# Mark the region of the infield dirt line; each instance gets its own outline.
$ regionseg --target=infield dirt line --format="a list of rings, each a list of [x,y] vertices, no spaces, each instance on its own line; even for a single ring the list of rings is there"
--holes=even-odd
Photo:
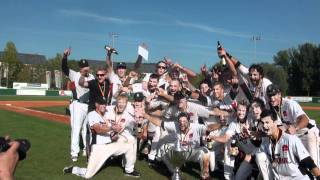
[[[52,113],[48,112],[31,109],[19,106],[15,106],[10,104],[0,104],[0,109],[9,110],[7,111],[12,111],[23,114],[33,116],[38,117],[42,119],[58,122],[60,122],[66,124],[70,124],[70,118],[69,116]],[[38,107],[44,107],[42,106],[35,106]]]

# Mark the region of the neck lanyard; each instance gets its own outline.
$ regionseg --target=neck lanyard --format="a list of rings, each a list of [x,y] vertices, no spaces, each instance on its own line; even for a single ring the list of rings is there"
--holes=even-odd
[[[103,91],[100,84],[98,81],[98,86],[101,94],[104,100],[106,100],[105,97],[105,82],[104,80],[103,87]]]

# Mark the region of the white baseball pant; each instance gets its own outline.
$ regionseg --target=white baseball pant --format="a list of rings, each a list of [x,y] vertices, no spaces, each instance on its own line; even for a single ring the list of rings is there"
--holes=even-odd
[[[300,139],[314,161],[317,166],[320,167],[320,149],[319,147],[320,143],[319,130],[315,125],[313,128],[309,129],[305,128],[302,130],[297,132],[297,134]]]
[[[92,146],[92,150],[90,155],[88,164],[87,168],[73,167],[72,172],[72,174],[83,177],[88,179],[92,177],[98,172],[105,162],[110,156],[118,156],[124,154],[125,156],[125,171],[129,173],[134,171],[134,166],[136,159],[137,144],[136,139],[131,138],[129,139],[123,136],[119,136],[119,139],[115,142],[108,144],[96,144]]]
[[[70,111],[71,135],[71,156],[73,157],[77,157],[80,150],[79,144],[80,138],[80,130],[81,132],[84,148],[85,151],[87,145],[86,143],[87,123],[87,118],[88,105],[84,103],[81,103],[77,101],[73,101],[69,106]]]

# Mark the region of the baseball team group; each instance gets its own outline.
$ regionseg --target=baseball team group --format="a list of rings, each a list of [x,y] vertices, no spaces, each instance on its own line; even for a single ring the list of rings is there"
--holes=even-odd
[[[183,149],[192,150],[190,156],[185,160],[195,162],[186,166],[200,165],[200,179],[207,179],[216,178],[241,180],[252,179],[291,179],[297,180],[308,179],[320,179],[319,131],[314,120],[310,119],[299,104],[295,101],[284,97],[280,88],[265,77],[263,68],[258,64],[252,64],[249,68],[227,52],[225,48],[219,45],[216,52],[222,61],[209,69],[204,64],[201,68],[202,78],[196,87],[193,83],[198,76],[195,72],[167,58],[156,63],[155,71],[151,73],[142,72],[141,68],[143,57],[139,54],[133,69],[129,69],[124,62],[113,63],[112,58],[116,51],[113,47],[106,48],[106,66],[98,68],[94,75],[87,60],[83,59],[79,61],[79,72],[69,68],[67,59],[72,49],[65,49],[62,61],[62,70],[74,85],[73,91],[73,97],[70,104],[71,144],[70,158],[75,163],[80,155],[87,156],[87,167],[68,166],[63,169],[63,173],[70,173],[86,178],[92,178],[110,158],[119,157],[119,164],[123,169],[124,175],[143,178],[143,173],[135,168],[136,159],[142,157],[147,161],[150,168],[156,168],[161,165],[167,167],[168,177],[174,173],[175,168],[165,154],[168,147],[173,148],[178,141]],[[219,178],[214,173],[219,171],[223,174]]]

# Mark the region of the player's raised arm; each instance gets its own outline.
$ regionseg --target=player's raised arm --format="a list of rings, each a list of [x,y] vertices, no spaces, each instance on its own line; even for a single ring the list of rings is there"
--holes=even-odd
[[[69,69],[67,61],[68,56],[71,54],[71,50],[72,49],[68,48],[64,50],[62,61],[61,65],[62,71],[66,76],[69,76]]]

